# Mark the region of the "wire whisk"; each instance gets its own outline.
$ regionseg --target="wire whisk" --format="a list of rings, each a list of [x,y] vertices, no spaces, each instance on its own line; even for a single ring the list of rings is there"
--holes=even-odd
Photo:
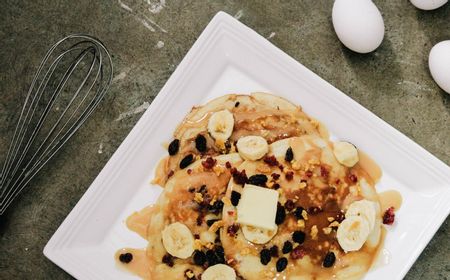
[[[11,203],[27,185],[30,181],[82,125],[93,112],[105,95],[112,81],[113,69],[111,57],[105,46],[97,39],[87,35],[76,34],[67,36],[59,41],[50,48],[40,64],[29,89],[10,143],[0,177],[0,215],[2,215]]]

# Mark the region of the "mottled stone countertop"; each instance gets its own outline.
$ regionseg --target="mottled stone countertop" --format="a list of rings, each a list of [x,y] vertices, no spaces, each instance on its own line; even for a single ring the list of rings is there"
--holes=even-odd
[[[216,1],[210,0],[162,1],[166,5],[159,11],[156,0],[122,0],[102,1],[80,0],[75,1],[49,0],[18,1],[2,0],[0,17],[0,160],[5,154],[17,115],[36,68],[48,47],[63,36],[72,33],[88,33],[100,38],[112,52],[116,75],[108,96],[84,126],[31,183],[31,187],[16,200],[5,216],[0,218],[0,279],[72,279],[69,275],[45,258],[42,251],[46,243],[138,120],[143,111],[136,108],[151,102],[215,13],[222,10],[238,18],[281,49],[422,146],[444,162],[450,165],[450,95],[439,89],[430,76],[427,65],[428,54],[432,46],[440,41],[450,39],[450,3],[435,11],[426,12],[417,10],[406,0],[388,1],[374,0],[384,16],[386,31],[384,42],[374,53],[363,55],[356,54],[344,48],[337,39],[331,23],[332,0]],[[405,279],[450,279],[450,221],[448,217],[407,275]]]

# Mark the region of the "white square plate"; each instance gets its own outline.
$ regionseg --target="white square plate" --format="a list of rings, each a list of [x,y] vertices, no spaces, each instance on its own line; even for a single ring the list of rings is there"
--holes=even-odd
[[[373,157],[383,169],[384,175],[378,186],[379,191],[394,188],[402,193],[405,202],[396,217],[398,222],[390,228],[385,245],[391,256],[389,264],[369,272],[365,279],[401,279],[408,270],[450,212],[450,168],[422,148],[280,50],[255,32],[221,11],[212,20],[162,89],[151,105],[65,220],[49,241],[44,250],[45,256],[78,279],[135,279],[137,278],[117,268],[113,256],[116,250],[122,247],[145,247],[146,242],[126,228],[124,221],[130,213],[154,202],[160,193],[160,188],[149,186],[155,165],[167,153],[160,144],[170,140],[176,126],[194,105],[202,104],[215,97],[230,93],[261,91],[275,93],[303,107],[305,112],[326,124],[334,138],[350,140]]]

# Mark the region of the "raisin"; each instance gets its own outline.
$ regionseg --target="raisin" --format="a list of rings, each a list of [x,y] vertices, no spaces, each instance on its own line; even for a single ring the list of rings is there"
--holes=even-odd
[[[205,254],[201,251],[199,250],[195,250],[193,256],[194,265],[195,264],[201,266],[206,262],[206,258]]]
[[[292,251],[293,247],[292,243],[289,241],[285,241],[283,245],[282,252],[284,254],[286,254]]]
[[[292,171],[288,171],[285,175],[286,180],[291,181],[293,178],[294,173]]]
[[[178,139],[174,139],[169,145],[168,148],[168,152],[170,156],[176,155],[177,154],[179,150],[179,146],[180,142]]]
[[[270,251],[271,256],[274,257],[278,257],[278,246],[275,245],[273,246],[269,249]]]
[[[240,105],[240,102],[238,102],[240,101],[236,102],[234,106],[237,107]]]
[[[211,169],[216,165],[217,161],[218,160],[211,158],[213,157],[207,157],[206,160],[201,162],[202,166],[206,169]]]
[[[163,256],[162,261],[164,263],[170,267],[173,267],[174,263],[174,259],[173,258],[170,254],[167,254]]]
[[[314,206],[313,207],[309,207],[307,212],[309,213],[307,214],[315,215],[322,211],[322,209],[318,207]]]
[[[279,205],[277,207],[275,222],[278,225],[282,224],[284,221],[286,217],[286,215],[285,208],[283,206]]]
[[[233,191],[232,190],[231,197],[231,202],[233,206],[237,206],[241,197],[241,194],[239,192]]]
[[[270,250],[268,249],[262,249],[260,253],[260,260],[263,265],[267,265],[270,262],[271,258]]]
[[[236,184],[240,184],[242,185],[246,183],[247,183],[248,179],[245,170],[239,171],[235,168],[232,168],[231,171],[230,171],[233,177],[233,179]]]
[[[395,218],[394,207],[389,207],[385,212],[383,216],[383,224],[392,225],[394,222]]]
[[[206,192],[207,194],[207,186],[205,185],[201,185],[198,192],[202,194],[203,196]]]
[[[253,175],[248,178],[248,183],[250,184],[264,187],[268,179],[266,175],[262,174],[255,174],[257,175]]]
[[[328,169],[324,166],[321,166],[320,168],[321,176],[324,178],[328,178],[329,174],[329,173]]]
[[[194,156],[192,154],[188,154],[188,155],[184,157],[181,161],[179,165],[180,169],[183,169],[190,165],[193,161],[194,160]]]
[[[301,244],[305,241],[305,237],[306,237],[305,233],[301,231],[295,231],[292,235],[293,241],[298,243]]]
[[[284,205],[287,211],[292,211],[295,207],[295,203],[291,200],[290,199],[286,201],[285,205]]]
[[[286,151],[285,157],[285,161],[290,162],[293,160],[294,156],[293,151],[291,147],[289,147]]]
[[[271,187],[275,190],[277,190],[281,187],[280,184],[276,183]]]
[[[302,214],[303,210],[304,212],[304,208],[300,206],[299,208],[298,206],[294,212],[295,217],[298,219],[304,219],[303,215]]]
[[[208,209],[212,212],[217,214],[222,211],[224,204],[221,200],[217,200],[213,205],[209,205]]]
[[[292,259],[299,259],[303,258],[306,254],[306,252],[302,247],[298,246],[297,247],[293,249],[290,255]]]
[[[277,166],[279,164],[275,156],[271,155],[273,156],[265,156],[263,160],[264,160],[264,162],[270,166]]]
[[[225,262],[225,258],[224,251],[223,247],[219,246],[218,245],[215,249],[215,255],[217,263],[224,264]]]
[[[287,258],[283,257],[277,260],[279,261],[276,262],[276,266],[277,272],[282,272],[287,266],[288,262]]]
[[[332,267],[336,259],[335,254],[332,252],[328,252],[323,261],[323,266],[327,268]]]
[[[207,149],[207,142],[206,137],[200,134],[196,137],[195,141],[196,149],[200,152],[202,153],[206,151]]]
[[[212,266],[218,263],[218,260],[217,260],[215,252],[212,250],[208,250],[205,255],[209,266]]]
[[[271,176],[274,180],[278,180],[280,178],[280,174],[274,173],[272,173]]]
[[[340,223],[341,222],[345,219],[345,217],[344,213],[340,212],[341,213],[337,213],[335,217],[335,220]]]
[[[130,263],[132,261],[133,257],[134,256],[130,253],[122,253],[124,254],[120,254],[119,258],[120,262],[125,263]]]
[[[230,162],[228,160],[225,165],[227,169],[230,169],[232,167]]]
[[[209,227],[213,225],[211,224],[213,224],[218,221],[220,220],[217,219],[210,219],[212,220],[207,220],[206,223]]]

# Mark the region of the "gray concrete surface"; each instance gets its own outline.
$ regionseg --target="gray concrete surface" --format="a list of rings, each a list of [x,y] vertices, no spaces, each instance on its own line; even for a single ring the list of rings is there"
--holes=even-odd
[[[72,279],[69,275],[45,258],[42,253],[45,244],[88,187],[142,114],[133,114],[119,121],[116,120],[121,113],[131,111],[145,102],[151,102],[188,50],[216,12],[222,10],[239,17],[241,21],[272,41],[277,46],[399,130],[446,163],[450,165],[450,96],[438,88],[431,78],[427,68],[427,59],[430,48],[437,42],[450,39],[450,3],[435,11],[425,12],[415,9],[407,0],[397,1],[375,0],[384,17],[386,28],[385,40],[376,52],[365,55],[356,54],[344,48],[337,39],[331,24],[332,0],[218,1],[168,1],[159,13],[150,12],[151,5],[143,0],[100,1],[80,0],[74,1],[48,0],[20,1],[2,0],[0,15],[0,156],[4,156],[13,126],[34,72],[46,49],[58,39],[70,33],[89,33],[102,39],[112,52],[117,74],[122,73],[113,84],[109,94],[99,109],[78,133],[31,184],[0,220],[0,279]],[[407,275],[406,279],[450,279],[450,225],[448,217]],[[164,42],[163,48],[156,47],[159,41]],[[143,18],[149,23],[147,27],[142,23]],[[121,3],[127,5],[132,11],[127,10]],[[160,1],[150,0],[154,5]]]

